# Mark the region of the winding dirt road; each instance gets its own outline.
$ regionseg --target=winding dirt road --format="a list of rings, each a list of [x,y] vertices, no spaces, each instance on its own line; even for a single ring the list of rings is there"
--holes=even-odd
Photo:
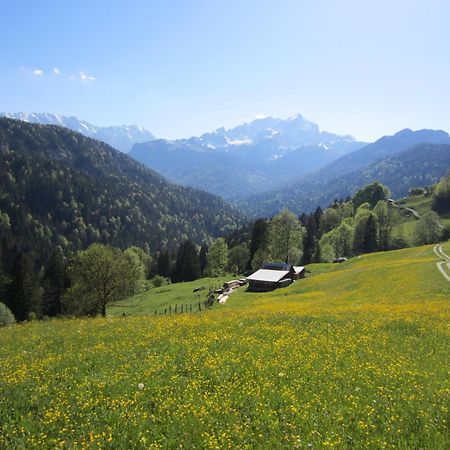
[[[436,263],[437,266],[440,272],[441,272],[445,279],[450,282],[450,256],[445,253],[442,247],[442,244],[436,244],[433,249],[435,253],[441,260],[441,261]],[[446,271],[445,266],[448,270]]]

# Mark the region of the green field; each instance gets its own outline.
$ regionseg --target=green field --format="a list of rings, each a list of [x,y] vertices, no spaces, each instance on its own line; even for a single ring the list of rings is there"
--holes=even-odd
[[[154,314],[155,310],[159,314],[164,313],[165,308],[168,314],[169,306],[174,310],[176,305],[180,306],[193,305],[193,310],[198,311],[198,303],[203,303],[207,297],[209,290],[218,288],[222,286],[224,282],[234,279],[233,275],[219,278],[205,278],[190,282],[165,285],[157,288],[152,288],[138,294],[128,299],[116,303],[108,309],[108,315],[114,316],[127,315],[145,315]],[[196,292],[193,289],[201,289]]]
[[[431,203],[432,199],[431,196],[419,195],[412,195],[398,201],[398,204],[406,208],[411,208],[417,211],[421,215],[431,211]],[[413,239],[414,231],[417,220],[411,214],[402,212],[401,213],[401,221],[399,225],[394,228],[395,234],[402,234],[412,246],[413,244]],[[444,215],[440,215],[440,223],[444,226],[450,227],[450,213]]]
[[[151,290],[109,311],[118,317],[37,322],[0,329],[0,448],[42,449],[47,448],[248,448],[439,449],[450,448],[449,415],[450,283],[438,272],[432,246],[362,256],[340,265],[324,264],[309,266],[311,274],[287,288],[270,293],[250,293],[241,287],[226,303],[198,313],[166,316],[153,316],[154,307],[179,301],[184,292],[192,298],[194,284],[173,285]],[[119,317],[125,311],[141,315]],[[443,247],[450,255],[450,242]]]

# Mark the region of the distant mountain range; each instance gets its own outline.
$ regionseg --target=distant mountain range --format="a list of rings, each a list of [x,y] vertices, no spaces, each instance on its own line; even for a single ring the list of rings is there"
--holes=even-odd
[[[307,120],[299,114],[285,120],[269,117],[257,119],[230,129],[221,128],[197,137],[175,140],[155,139],[151,133],[138,126],[108,127],[97,127],[74,117],[61,117],[50,114],[2,114],[27,122],[59,125],[108,143],[119,150],[126,151],[133,147],[128,155],[178,184],[203,190],[217,195],[239,207],[249,216],[271,216],[286,207],[297,213],[314,210],[318,205],[325,207],[336,198],[344,198],[366,184],[377,180],[387,185],[395,196],[405,195],[411,187],[434,183],[450,169],[449,151],[450,137],[446,132],[437,130],[403,130],[391,136],[385,136],[373,143],[365,144],[347,135],[341,136],[320,130],[317,124]]]
[[[132,157],[174,181],[183,185],[200,188],[221,196],[226,199],[233,199],[254,194],[276,186],[293,177],[312,172],[341,156],[360,148],[366,144],[356,141],[352,136],[341,136],[323,131],[315,124],[305,119],[300,114],[285,120],[269,117],[255,120],[228,130],[221,128],[201,136],[171,141],[162,139],[134,145],[130,153]]]
[[[58,116],[53,114],[43,113],[0,113],[0,116],[32,123],[47,125],[56,125],[63,126],[89,137],[100,140],[125,153],[129,152],[134,143],[147,142],[155,139],[154,135],[142,127],[136,125],[126,126],[112,126],[102,127],[96,126],[75,117]]]
[[[0,248],[5,247],[2,256],[5,264],[10,264],[14,255],[21,251],[36,256],[41,263],[56,246],[60,246],[67,255],[94,242],[98,242],[124,248],[134,244],[155,251],[164,246],[173,251],[188,237],[197,244],[208,243],[214,238],[231,232],[244,222],[244,216],[220,198],[205,192],[169,183],[165,178],[106,144],[61,127],[33,124],[0,117]]]
[[[297,213],[313,211],[317,206],[327,207],[335,198],[343,198],[354,194],[356,190],[373,181],[380,181],[390,188],[394,197],[405,196],[410,188],[414,187],[435,184],[450,168],[450,137],[445,131],[423,130],[415,131],[405,129],[392,136],[386,136],[371,144],[339,158],[312,174],[293,179],[276,189],[267,191],[258,195],[247,197],[235,203],[250,216],[271,216],[286,207]]]

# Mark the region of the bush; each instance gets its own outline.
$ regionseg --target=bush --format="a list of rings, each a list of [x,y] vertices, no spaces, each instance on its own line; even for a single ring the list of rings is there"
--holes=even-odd
[[[423,195],[425,193],[425,189],[423,188],[417,187],[415,188],[411,188],[409,191],[409,196],[414,196]]]
[[[442,228],[438,221],[439,217],[436,212],[430,211],[423,215],[422,217],[416,224],[414,232],[414,240],[417,245],[422,245],[435,243],[441,240],[442,236]]]
[[[448,241],[450,238],[450,226],[447,226],[442,229],[442,236],[441,240],[444,241]]]
[[[16,321],[12,313],[7,306],[2,303],[0,303],[0,327],[10,325],[15,323]]]
[[[389,249],[392,250],[397,250],[409,247],[411,246],[411,244],[405,237],[401,236],[394,236],[391,240]]]
[[[450,212],[450,175],[442,178],[436,186],[435,190],[432,197],[432,209],[440,214],[444,214]]]
[[[151,281],[152,281],[154,287],[157,288],[162,286],[168,284],[168,280],[160,275],[156,275]]]

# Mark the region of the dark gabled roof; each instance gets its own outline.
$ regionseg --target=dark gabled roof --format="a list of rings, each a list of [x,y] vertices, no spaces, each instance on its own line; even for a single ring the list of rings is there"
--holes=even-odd
[[[285,271],[289,271],[292,269],[292,265],[291,264],[279,263],[264,263],[262,267],[262,269],[275,270]]]

